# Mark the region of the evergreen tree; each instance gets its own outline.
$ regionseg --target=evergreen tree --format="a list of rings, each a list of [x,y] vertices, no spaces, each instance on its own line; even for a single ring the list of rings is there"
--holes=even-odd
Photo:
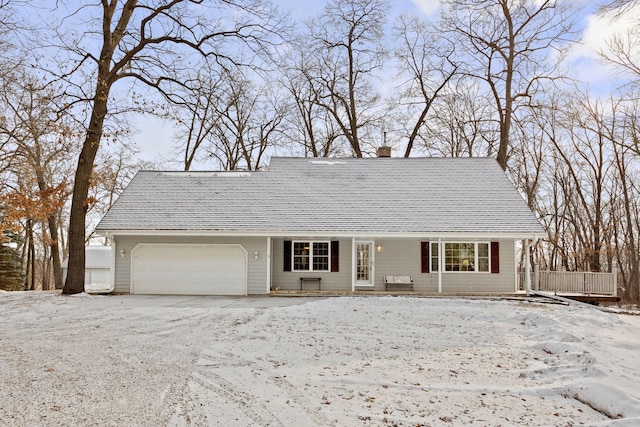
[[[24,280],[21,263],[20,255],[17,250],[18,236],[13,233],[0,235],[0,289],[10,291],[23,289]]]

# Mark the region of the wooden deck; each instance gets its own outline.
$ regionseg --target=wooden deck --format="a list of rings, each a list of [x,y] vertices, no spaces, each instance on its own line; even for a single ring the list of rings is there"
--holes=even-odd
[[[553,293],[540,291],[538,291],[534,294],[547,297],[555,296],[591,304],[608,303],[612,303],[619,302],[620,298],[616,296],[608,295],[586,294],[557,293]]]
[[[572,295],[568,294],[570,295],[565,295],[565,297],[570,299],[574,299],[578,301],[589,303],[596,304],[603,302],[612,303],[619,302],[620,298],[616,296],[604,295]]]
[[[531,291],[542,296],[557,296],[578,301],[594,304],[605,302],[617,302],[621,299],[617,296],[617,274],[615,270],[611,273],[593,272],[542,271],[536,271],[535,268],[530,277]],[[525,290],[525,281],[526,277],[525,273],[518,273],[519,290]]]

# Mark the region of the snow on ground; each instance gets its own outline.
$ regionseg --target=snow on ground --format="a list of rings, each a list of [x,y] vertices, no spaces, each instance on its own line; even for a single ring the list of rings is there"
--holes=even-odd
[[[63,296],[52,293],[0,293],[0,426],[57,426],[80,425],[123,426],[359,426],[471,426],[640,426],[640,317],[606,313],[588,307],[513,300],[383,297],[290,298],[244,298],[108,296]]]

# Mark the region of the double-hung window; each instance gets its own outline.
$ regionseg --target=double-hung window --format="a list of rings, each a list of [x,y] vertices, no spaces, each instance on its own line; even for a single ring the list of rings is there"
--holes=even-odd
[[[293,271],[329,271],[330,267],[330,242],[326,241],[294,241],[292,254],[293,260]]]
[[[445,242],[443,250],[444,260],[443,267],[443,271],[450,272],[489,272],[490,258],[489,247],[489,243],[481,242]],[[439,266],[438,249],[437,243],[432,243],[431,251],[431,271],[438,271]]]

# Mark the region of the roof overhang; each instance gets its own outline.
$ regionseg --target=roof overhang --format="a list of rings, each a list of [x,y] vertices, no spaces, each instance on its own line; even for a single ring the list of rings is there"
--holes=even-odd
[[[218,237],[251,237],[294,238],[298,237],[311,238],[346,238],[369,239],[373,238],[416,239],[452,239],[457,240],[461,239],[488,240],[492,239],[537,240],[545,231],[515,232],[489,232],[467,231],[440,232],[436,231],[412,232],[358,231],[312,231],[290,230],[264,231],[247,231],[227,230],[223,231],[207,230],[96,230],[97,234],[109,237],[116,236],[178,236],[201,237],[205,236]]]

